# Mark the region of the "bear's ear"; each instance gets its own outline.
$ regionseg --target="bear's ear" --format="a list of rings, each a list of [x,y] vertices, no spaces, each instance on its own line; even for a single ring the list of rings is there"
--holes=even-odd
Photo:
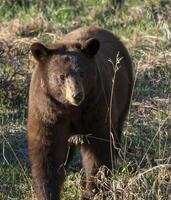
[[[33,43],[31,46],[31,50],[32,54],[37,61],[44,61],[47,57],[49,54],[49,49],[44,46],[43,44],[39,43]]]
[[[91,38],[87,40],[82,49],[82,52],[86,54],[87,55],[92,57],[96,55],[100,47],[100,43],[99,40],[98,40],[95,38]]]

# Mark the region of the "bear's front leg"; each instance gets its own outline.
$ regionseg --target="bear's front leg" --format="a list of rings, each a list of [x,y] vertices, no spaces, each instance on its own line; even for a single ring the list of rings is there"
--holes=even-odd
[[[43,126],[37,127],[33,131],[33,127],[29,132],[29,152],[31,164],[32,172],[36,195],[38,200],[60,200],[60,192],[63,184],[64,178],[64,168],[63,164],[64,162],[67,145],[65,138],[65,134],[61,131],[59,131],[57,127]]]
[[[85,144],[81,145],[81,152],[83,160],[83,165],[85,169],[86,177],[85,191],[83,194],[83,200],[89,200],[94,197],[94,195],[98,192],[98,188],[96,180],[96,175],[100,167],[104,165],[105,166],[109,169],[111,170],[112,169],[110,147],[109,143],[104,141],[94,141],[90,139],[89,142],[89,144]]]

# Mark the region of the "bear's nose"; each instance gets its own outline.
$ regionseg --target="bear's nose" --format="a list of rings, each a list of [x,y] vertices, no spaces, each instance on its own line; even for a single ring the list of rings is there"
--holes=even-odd
[[[75,94],[74,93],[73,97],[77,102],[81,101],[83,97],[83,93],[81,92],[79,92]]]

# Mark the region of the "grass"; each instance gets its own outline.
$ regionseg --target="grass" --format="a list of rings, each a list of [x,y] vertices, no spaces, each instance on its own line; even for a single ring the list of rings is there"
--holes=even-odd
[[[28,200],[33,193],[31,175],[28,161],[26,121],[27,111],[28,88],[31,72],[34,62],[29,52],[29,46],[34,41],[39,40],[45,43],[53,42],[59,38],[64,34],[78,27],[92,24],[106,28],[112,31],[119,36],[128,48],[135,65],[135,85],[128,120],[125,124],[121,156],[117,165],[115,174],[108,180],[103,175],[103,169],[100,170],[97,179],[100,188],[102,184],[110,186],[107,199],[146,200],[150,199],[155,200],[171,200],[171,137],[170,133],[171,127],[171,102],[170,98],[171,90],[171,55],[170,51],[171,45],[171,5],[170,1],[166,0],[141,1],[127,0],[120,10],[114,7],[113,1],[101,0],[100,1],[94,0],[64,1],[55,5],[52,0],[45,7],[41,4],[26,0],[8,4],[6,0],[0,0],[0,78],[1,82],[0,87],[0,177],[0,200]],[[81,195],[81,188],[80,184],[83,173],[76,170],[80,168],[80,156],[76,156],[66,172],[67,175],[64,187],[64,191],[62,199],[66,200],[79,199]],[[101,190],[95,199],[102,199],[103,194]],[[71,171],[78,171],[75,174]]]

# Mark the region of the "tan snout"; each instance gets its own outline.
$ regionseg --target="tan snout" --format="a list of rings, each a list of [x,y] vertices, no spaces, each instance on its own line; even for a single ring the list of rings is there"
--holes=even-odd
[[[69,103],[73,105],[78,106],[81,104],[84,99],[85,93],[84,94],[84,89],[82,84],[81,81],[76,81],[74,78],[70,77],[71,78],[67,78],[66,83],[66,99]]]

